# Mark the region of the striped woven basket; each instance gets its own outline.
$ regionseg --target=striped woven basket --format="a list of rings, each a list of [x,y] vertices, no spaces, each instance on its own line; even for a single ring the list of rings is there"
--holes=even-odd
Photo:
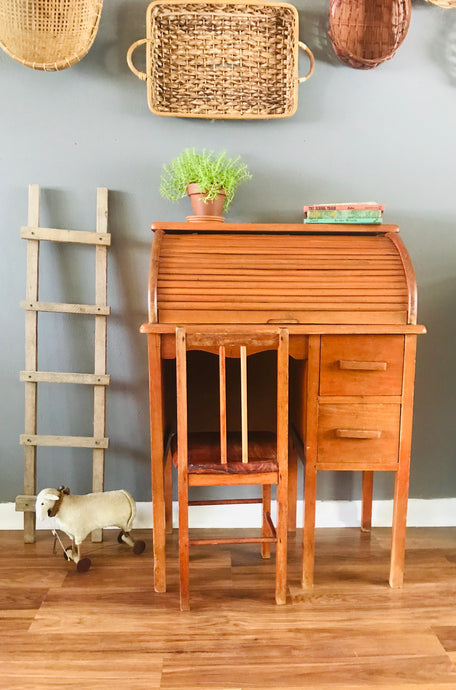
[[[65,69],[82,59],[88,52],[97,34],[103,4],[103,0],[0,0],[0,47],[11,57],[25,66],[38,70],[53,71]]]
[[[296,8],[289,3],[257,0],[156,0],[148,6],[146,24],[148,37],[136,41],[128,50],[127,61],[130,68],[137,77],[147,83],[147,93],[150,110],[157,115],[218,119],[258,119],[288,117],[296,111],[298,99],[298,85],[311,76],[315,59],[309,48],[298,40],[299,19]],[[132,62],[133,51],[142,44],[146,44],[146,72],[139,72]],[[306,52],[310,65],[307,76],[298,78],[298,47]]]
[[[330,12],[329,16],[330,24],[329,34],[336,54],[341,60],[352,67],[359,69],[371,69],[392,58],[403,41],[408,31],[411,15],[411,0],[330,0]]]

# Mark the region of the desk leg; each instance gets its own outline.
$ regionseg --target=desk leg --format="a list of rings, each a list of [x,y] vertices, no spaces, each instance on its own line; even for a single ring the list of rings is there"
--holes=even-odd
[[[315,523],[316,501],[317,459],[318,400],[320,369],[320,336],[310,336],[309,341],[307,375],[303,394],[306,398],[304,427],[306,431],[305,449],[304,494],[304,516],[302,576],[301,583],[303,588],[309,588],[313,586],[315,551]]]
[[[362,506],[361,527],[361,531],[366,532],[370,532],[372,523],[372,514],[373,492],[373,479],[374,473],[371,471],[363,471],[362,476]]]
[[[160,345],[160,335],[148,334],[149,386],[150,416],[151,456],[152,501],[153,509],[153,540],[154,562],[154,584],[156,592],[166,592],[165,523],[164,476],[163,452],[164,448],[163,417],[163,396],[161,350]]]
[[[392,588],[400,588],[403,584],[404,565],[405,551],[406,527],[406,520],[408,496],[409,477],[408,468],[402,469],[401,467],[396,474],[395,483],[393,517],[391,554],[390,573],[389,583]]]
[[[407,507],[408,499],[412,427],[414,379],[415,373],[416,345],[417,335],[405,336],[403,387],[403,398],[401,420],[399,457],[399,466],[396,474],[395,483],[393,517],[390,574],[389,583],[392,588],[402,587],[403,582],[405,548]]]
[[[315,548],[315,524],[316,502],[316,477],[317,475],[315,465],[310,462],[306,462],[304,484],[304,518],[302,576],[301,584],[303,588],[310,588],[313,586],[314,572]]]

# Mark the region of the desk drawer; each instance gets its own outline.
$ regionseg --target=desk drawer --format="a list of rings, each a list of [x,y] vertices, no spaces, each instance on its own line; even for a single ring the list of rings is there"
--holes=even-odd
[[[321,362],[320,395],[401,395],[404,346],[404,337],[387,335],[371,336],[336,336],[323,336],[321,340]]]
[[[400,419],[400,404],[341,404],[321,403],[319,407],[318,430],[318,463],[334,464],[335,468],[339,467],[343,468],[343,464],[364,463],[387,464],[398,463]]]

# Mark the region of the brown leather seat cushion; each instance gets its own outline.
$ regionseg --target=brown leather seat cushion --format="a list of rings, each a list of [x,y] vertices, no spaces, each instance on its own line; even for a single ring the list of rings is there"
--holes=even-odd
[[[242,445],[240,432],[229,432],[227,438],[227,464],[220,464],[220,436],[218,432],[206,432],[190,433],[188,439],[188,472],[193,473],[210,473],[225,474],[259,472],[274,472],[278,470],[276,442],[276,435],[271,432],[249,432],[248,455],[249,463],[242,463]],[[171,449],[173,462],[177,468],[177,435],[173,435]]]

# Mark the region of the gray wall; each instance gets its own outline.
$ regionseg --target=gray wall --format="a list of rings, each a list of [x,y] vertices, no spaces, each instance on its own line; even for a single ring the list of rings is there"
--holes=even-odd
[[[150,500],[146,342],[137,330],[146,317],[148,256],[152,237],[148,226],[155,220],[182,220],[189,211],[186,199],[174,206],[159,197],[160,167],[187,146],[227,149],[230,155],[242,154],[255,177],[241,189],[228,216],[231,221],[301,222],[304,202],[374,199],[386,203],[385,222],[398,223],[416,269],[419,291],[419,319],[430,332],[419,341],[411,490],[412,497],[456,497],[455,442],[455,336],[456,250],[455,237],[456,13],[417,0],[408,37],[393,60],[367,73],[346,67],[336,59],[326,37],[328,3],[317,0],[298,0],[302,39],[314,49],[317,61],[314,78],[301,86],[298,114],[286,120],[239,122],[159,118],[148,111],[145,86],[130,73],[124,59],[129,44],[145,35],[145,1],[107,0],[98,35],[90,54],[75,66],[59,73],[40,73],[19,65],[2,52],[0,56],[0,164],[1,292],[0,501],[12,501],[23,489],[23,453],[18,441],[23,429],[23,387],[17,375],[24,366],[24,315],[18,304],[25,295],[26,244],[18,234],[27,220],[27,189],[30,182],[42,186],[42,226],[93,229],[97,186],[109,187],[109,227],[113,241],[109,259],[109,303],[112,307],[108,336],[108,367],[113,379],[107,398],[107,432],[111,440],[106,469],[106,488],[125,487],[139,500]],[[64,248],[42,244],[41,300],[85,302],[93,301],[93,254],[86,248]],[[89,372],[93,367],[92,330],[80,317],[42,315],[39,328],[40,368]],[[91,434],[92,400],[90,391],[68,386],[41,385],[39,399],[39,433]],[[90,453],[80,450],[38,449],[38,487],[66,483],[76,492],[90,491]],[[318,481],[321,498],[357,498],[359,482],[351,473],[339,477],[330,473]],[[381,476],[376,485],[377,497],[390,496],[391,479]],[[303,56],[301,72],[308,69]]]

